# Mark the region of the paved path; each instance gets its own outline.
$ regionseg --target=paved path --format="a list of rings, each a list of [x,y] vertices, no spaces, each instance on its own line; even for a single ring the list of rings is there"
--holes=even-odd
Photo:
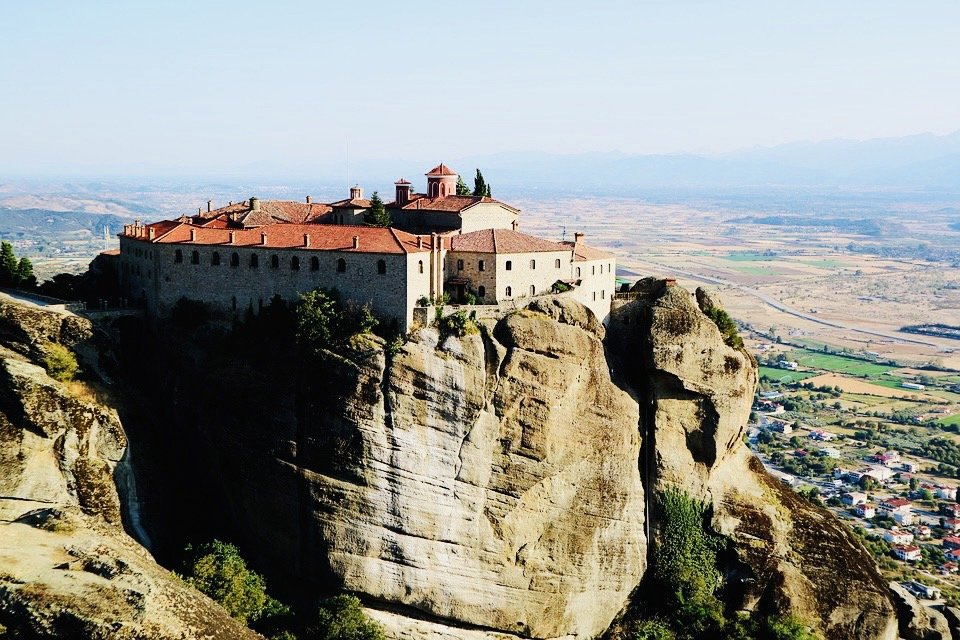
[[[58,313],[65,315],[75,315],[66,308],[66,303],[57,301],[58,302],[48,301],[19,292],[6,290],[8,291],[0,291],[0,299],[4,299]]]

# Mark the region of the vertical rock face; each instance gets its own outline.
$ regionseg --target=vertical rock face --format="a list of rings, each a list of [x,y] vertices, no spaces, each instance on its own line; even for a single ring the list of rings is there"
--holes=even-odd
[[[747,422],[756,384],[756,367],[748,353],[725,344],[716,325],[699,309],[716,305],[700,290],[695,300],[685,289],[651,283],[638,299],[614,312],[609,329],[612,350],[623,355],[627,375],[648,409],[644,421],[650,449],[646,452],[648,489],[656,493],[668,487],[678,487],[712,507],[712,527],[732,540],[738,566],[729,568],[743,579],[743,592],[734,608],[790,611],[815,624],[827,639],[896,639],[897,623],[887,586],[877,571],[872,558],[833,515],[807,502],[770,477],[742,443],[743,427]]]
[[[541,638],[572,634],[586,638],[602,632],[625,603],[645,570],[644,501],[637,463],[640,449],[638,404],[609,378],[600,328],[582,308],[557,308],[513,314],[487,333],[442,339],[431,329],[421,330],[384,371],[382,360],[357,368],[353,392],[325,429],[353,427],[344,431],[343,450],[354,451],[353,462],[312,479],[313,513],[325,541],[329,567],[347,589],[364,593],[377,601],[400,606],[406,617],[380,613],[391,634],[398,637],[439,637],[435,628],[452,627],[472,636],[484,629]]]
[[[144,639],[203,637],[225,640],[260,637],[230,618],[222,608],[157,565],[149,554],[123,532],[114,472],[126,449],[126,437],[115,411],[89,398],[78,396],[23,356],[41,354],[50,337],[74,345],[91,335],[89,323],[79,318],[5,303],[0,305],[0,582],[0,626],[13,637],[45,638]]]

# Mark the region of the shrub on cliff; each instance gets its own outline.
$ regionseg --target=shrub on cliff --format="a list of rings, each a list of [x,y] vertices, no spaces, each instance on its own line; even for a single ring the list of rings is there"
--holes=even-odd
[[[358,598],[351,595],[338,595],[322,602],[319,608],[317,624],[309,629],[303,636],[303,640],[383,640],[385,636],[382,627],[365,614]]]
[[[369,307],[342,303],[339,293],[336,289],[328,290],[320,288],[302,294],[296,310],[297,338],[300,344],[311,354],[318,355],[324,350],[348,347],[355,343],[351,338],[370,334],[378,323]]]
[[[262,576],[248,568],[236,547],[230,544],[215,540],[198,547],[188,547],[187,551],[191,556],[187,564],[185,581],[223,606],[231,616],[245,623],[258,620],[266,615],[277,616],[287,613],[286,607],[267,595],[265,582]]]
[[[736,324],[726,311],[717,307],[709,307],[703,312],[716,324],[722,335],[725,343],[729,346],[736,348],[743,348],[743,339],[739,336]]]
[[[479,329],[473,318],[467,315],[466,311],[460,310],[449,315],[439,317],[436,322],[437,328],[442,336],[446,336],[453,335],[457,337],[478,333]]]
[[[72,380],[79,371],[79,366],[75,356],[67,347],[57,343],[51,343],[45,348],[46,354],[44,360],[44,365],[50,377],[61,382],[68,382]]]

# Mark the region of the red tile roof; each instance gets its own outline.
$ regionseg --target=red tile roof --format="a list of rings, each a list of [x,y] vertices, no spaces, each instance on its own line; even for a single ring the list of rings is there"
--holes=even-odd
[[[514,207],[490,197],[448,195],[444,197],[430,198],[421,194],[411,194],[410,200],[399,208],[406,210],[423,210],[459,213],[477,204],[483,203],[498,204],[514,212],[519,212]],[[397,202],[392,202],[385,206],[392,208],[398,208]]]
[[[451,251],[510,254],[517,253],[559,251],[570,250],[561,244],[511,230],[501,229],[485,229],[468,233],[451,236]]]
[[[228,220],[238,222],[246,226],[260,226],[277,222],[303,223],[311,221],[331,210],[330,205],[319,203],[305,203],[292,201],[270,200],[259,200],[260,210],[254,211],[248,200],[221,207],[209,212],[200,213],[196,220],[205,226],[222,224],[225,226]]]
[[[425,175],[429,176],[436,175],[458,175],[457,173],[445,165],[446,164],[441,163],[429,171]]]
[[[407,185],[411,184],[411,183],[403,178],[402,177],[393,184],[398,185]]]
[[[882,500],[880,504],[885,507],[894,509],[902,507],[911,505],[911,502],[909,500],[901,498],[892,498],[890,499]]]
[[[574,256],[574,261],[587,261],[603,259],[614,258],[615,254],[593,247],[581,243],[575,243],[571,241],[563,241],[562,244],[572,249],[575,247],[576,249]]]
[[[342,200],[330,204],[329,206],[333,208],[347,208],[354,209],[367,208],[371,207],[371,202],[369,199],[355,198],[350,198]]]
[[[255,228],[233,230],[201,226],[173,221],[163,221],[145,226],[156,229],[154,243],[237,246],[273,248],[299,248],[318,251],[343,251],[365,253],[387,253],[394,254],[416,252],[430,251],[430,237],[423,238],[422,247],[417,246],[417,236],[396,229],[365,226],[275,223]],[[353,236],[359,236],[359,249],[353,249]],[[266,244],[261,244],[261,233],[266,233]],[[309,246],[304,246],[304,235],[309,236]],[[140,240],[148,241],[148,230]],[[191,230],[195,231],[195,240],[191,241]],[[231,232],[235,242],[230,243]]]

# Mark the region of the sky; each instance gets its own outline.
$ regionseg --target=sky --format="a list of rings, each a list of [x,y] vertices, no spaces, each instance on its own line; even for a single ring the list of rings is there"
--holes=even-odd
[[[621,2],[457,2],[349,2],[63,1],[31,0],[0,5],[0,174],[181,172],[189,173],[317,167],[393,157],[441,159],[460,156],[532,151],[562,154],[616,151],[634,154],[691,152],[711,153],[804,140],[889,137],[925,132],[944,134],[960,129],[960,4],[956,0],[898,1],[632,0]]]

